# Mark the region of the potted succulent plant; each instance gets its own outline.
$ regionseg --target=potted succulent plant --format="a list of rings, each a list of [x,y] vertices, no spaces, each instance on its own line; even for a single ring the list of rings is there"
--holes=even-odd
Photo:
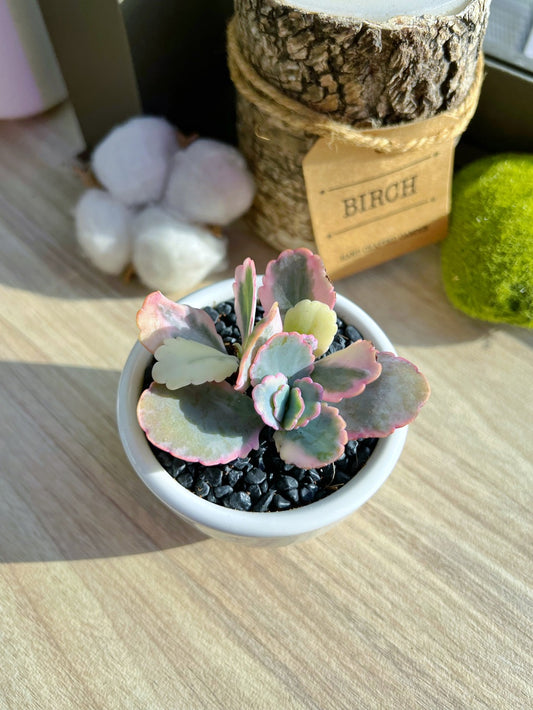
[[[180,516],[210,535],[256,544],[282,544],[308,537],[334,524],[365,502],[386,479],[402,451],[407,426],[430,395],[426,379],[411,362],[397,356],[385,334],[361,309],[335,293],[320,258],[305,249],[287,250],[268,264],[262,281],[256,277],[254,261],[247,259],[236,269],[235,277],[188,296],[188,304],[175,303],[156,291],[148,296],[138,314],[139,339],[124,368],[118,391],[118,422],[122,440],[130,462],[150,489]],[[357,462],[357,441],[378,440],[367,445],[364,466]],[[317,491],[320,477],[327,477],[335,484]],[[283,490],[273,490],[272,481]]]

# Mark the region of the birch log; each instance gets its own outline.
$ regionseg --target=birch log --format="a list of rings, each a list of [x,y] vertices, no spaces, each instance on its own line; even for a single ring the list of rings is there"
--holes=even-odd
[[[362,128],[377,128],[431,117],[461,104],[472,85],[487,23],[490,0],[473,0],[462,3],[463,9],[454,14],[408,16],[369,20],[323,12],[325,5],[322,0],[287,3],[279,0],[235,0],[236,36],[243,57],[255,72],[276,89],[305,105],[338,121]],[[257,197],[248,218],[254,231],[277,249],[304,246],[315,249],[301,164],[317,137],[311,133],[295,133],[274,116],[260,110],[239,94],[237,104],[240,146],[257,180]]]

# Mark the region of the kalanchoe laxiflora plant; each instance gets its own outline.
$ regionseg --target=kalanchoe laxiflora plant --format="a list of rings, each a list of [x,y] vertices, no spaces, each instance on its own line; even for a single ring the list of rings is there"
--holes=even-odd
[[[171,301],[158,292],[149,294],[137,316],[141,342],[156,358],[152,373],[154,382],[140,397],[137,414],[140,425],[153,445],[181,459],[211,465],[228,463],[258,447],[260,431],[266,426],[274,429],[274,440],[281,459],[304,469],[325,466],[340,457],[348,440],[384,436],[412,421],[430,394],[426,379],[412,363],[391,353],[377,351],[370,341],[360,340],[335,353],[321,357],[328,349],[336,333],[335,294],[320,258],[306,249],[287,250],[268,264],[261,288],[257,288],[255,265],[250,258],[236,269],[234,287],[236,320],[243,340],[230,355],[207,312]],[[264,310],[265,316],[254,326],[258,297]],[[236,372],[232,385],[226,380]]]

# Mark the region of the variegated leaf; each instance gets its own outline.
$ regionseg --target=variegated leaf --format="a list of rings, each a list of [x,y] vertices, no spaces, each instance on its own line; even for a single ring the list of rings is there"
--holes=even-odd
[[[375,380],[381,372],[381,367],[376,358],[377,352],[371,343],[365,340],[360,340],[343,349],[317,361],[313,373],[313,380],[321,385],[324,390],[324,401],[331,402],[338,402],[347,397],[353,397],[361,393],[367,384]]]
[[[237,370],[240,362],[237,358],[226,353],[222,353],[208,345],[180,337],[167,339],[154,353],[157,362],[153,366],[152,375],[155,382],[166,385],[169,389],[174,390],[191,384],[196,385],[211,381],[220,382],[228,377]]]
[[[276,430],[281,427],[281,420],[285,411],[287,401],[289,396],[290,390],[287,379],[283,374],[279,373],[265,377],[252,391],[252,396],[256,412],[260,415],[264,423]]]
[[[274,440],[281,458],[286,462],[304,469],[320,467],[331,463],[341,456],[348,438],[345,429],[345,423],[336,408],[321,403],[321,410],[318,416],[309,422],[306,426],[289,431],[281,430],[274,433]]]
[[[430,388],[424,375],[410,362],[391,353],[382,352],[376,357],[383,369],[378,379],[368,384],[362,393],[357,396],[342,401],[337,405],[341,416],[345,417],[349,439],[369,437],[385,437],[392,433],[396,428],[404,426],[412,421],[429,396]]]
[[[189,306],[177,303],[165,297],[161,292],[157,291],[148,295],[137,315],[137,324],[140,332],[139,339],[146,349],[153,353],[167,338],[181,337],[210,346],[224,353],[226,352],[222,339],[218,334],[212,320],[205,311]]]
[[[249,369],[256,354],[259,348],[264,344],[275,334],[282,332],[282,322],[277,303],[274,303],[266,316],[257,323],[247,341],[246,347],[242,355],[235,387],[236,390],[244,392],[248,387],[250,383],[249,376]]]
[[[138,421],[150,442],[159,448],[183,460],[199,462],[207,466],[226,463],[240,457],[244,457],[259,446],[259,434],[264,425],[254,409],[251,398],[237,392],[226,382],[191,386],[172,391],[162,385],[154,384],[140,396],[137,411]]]
[[[258,294],[264,309],[268,310],[274,302],[278,302],[281,313],[283,317],[288,309],[305,299],[321,301],[333,309],[335,304],[335,293],[332,285],[328,278],[321,258],[305,248],[300,248],[293,250],[284,250],[276,260],[272,260],[267,266],[262,285],[259,289]]]
[[[255,356],[249,371],[250,380],[253,386],[258,384],[268,375],[282,373],[289,379],[295,375],[304,376],[308,375],[312,372],[314,359],[313,351],[316,346],[316,340],[313,336],[296,333],[280,333],[271,337],[265,344],[260,347]]]
[[[283,420],[283,424],[282,428],[289,430],[295,427],[297,422],[303,414],[305,407],[304,399],[303,399],[301,391],[295,387],[291,387]]]
[[[295,405],[293,414],[292,415],[288,406],[283,421],[283,428],[289,430],[305,426],[313,419],[318,416],[321,410],[321,404],[323,397],[323,388],[308,377],[304,378],[298,379],[293,382],[291,393],[297,400],[301,401],[303,405],[297,413]]]
[[[241,336],[243,347],[246,347],[246,342],[253,329],[255,316],[257,296],[256,270],[254,261],[247,257],[242,264],[235,269],[235,281],[233,285],[233,290],[235,298],[235,306],[236,320]]]

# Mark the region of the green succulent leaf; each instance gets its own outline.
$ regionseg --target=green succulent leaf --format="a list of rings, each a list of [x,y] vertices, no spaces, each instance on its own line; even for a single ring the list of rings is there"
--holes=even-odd
[[[345,428],[345,423],[336,408],[322,403],[319,415],[313,419],[305,426],[288,431],[282,430],[274,432],[274,440],[281,458],[287,463],[306,469],[324,466],[334,461],[342,455],[346,443],[348,439]]]
[[[275,419],[279,424],[282,420],[286,408],[288,397],[290,393],[290,387],[287,383],[287,387],[281,386],[274,394],[272,398],[273,413]],[[285,382],[288,381],[286,377],[280,373],[279,377],[283,378]],[[268,378],[265,378],[264,382]]]
[[[242,392],[246,391],[250,384],[249,375],[249,370],[253,360],[259,348],[263,345],[274,335],[282,332],[282,323],[279,311],[278,304],[274,303],[265,317],[258,322],[247,340],[246,346],[242,354],[238,375],[235,385],[235,389]]]
[[[235,281],[233,285],[233,290],[235,298],[235,306],[236,320],[241,336],[243,347],[245,347],[247,340],[253,329],[255,316],[257,296],[256,270],[254,261],[250,258],[246,258],[242,265],[238,266],[235,271]]]
[[[368,384],[362,393],[357,396],[342,401],[337,405],[341,415],[346,421],[347,432],[350,439],[369,437],[386,437],[396,429],[411,422],[429,397],[430,389],[426,379],[412,363],[391,353],[381,352],[376,358],[383,368],[378,379]]]
[[[300,248],[293,250],[286,250],[280,254],[278,258],[268,263],[262,285],[259,289],[258,294],[264,309],[268,310],[274,302],[278,302],[282,316],[292,307],[302,300],[321,301],[333,310],[335,303],[335,293],[332,285],[328,278],[321,258],[305,248]]]
[[[257,385],[268,375],[282,373],[289,379],[295,375],[304,376],[308,375],[312,372],[314,359],[313,351],[316,346],[316,340],[313,336],[296,333],[280,333],[273,336],[264,344],[258,350],[249,371],[250,379],[253,386]]]
[[[286,376],[280,373],[265,377],[252,391],[252,396],[256,412],[260,415],[264,423],[276,430],[281,427],[281,420],[285,411],[290,392],[290,388]]]
[[[149,441],[159,448],[187,461],[198,461],[207,466],[226,463],[240,457],[246,457],[252,449],[258,448],[260,431],[264,425],[254,409],[251,398],[237,392],[226,382],[191,386],[172,391],[159,384],[153,384],[142,394],[138,404],[137,413],[138,420]]]
[[[295,427],[303,413],[305,408],[304,400],[301,392],[298,388],[292,387],[290,391],[285,412],[283,417],[282,428],[289,430]]]
[[[137,324],[140,332],[139,337],[140,341],[146,349],[153,353],[166,339],[179,337],[208,345],[226,354],[223,341],[216,331],[213,321],[204,310],[177,303],[165,297],[159,290],[148,295],[137,315]]]
[[[309,422],[320,414],[323,395],[323,388],[308,377],[294,380],[291,390],[291,398],[287,407],[283,420],[283,429],[290,430],[300,427],[306,426]],[[294,396],[295,402],[291,408],[290,403]],[[302,406],[299,406],[300,401]]]
[[[327,356],[316,362],[313,372],[313,380],[321,385],[324,390],[324,401],[331,402],[338,402],[345,398],[353,397],[361,393],[367,384],[375,380],[380,375],[381,367],[377,359],[377,352],[371,343],[365,340],[360,340],[342,350]]]
[[[163,344],[154,353],[157,362],[153,366],[152,375],[155,382],[166,385],[169,389],[174,390],[189,385],[197,385],[211,381],[220,382],[228,377],[237,370],[240,362],[237,358],[226,353],[222,353],[208,345],[179,337],[165,340]]]
[[[317,340],[317,347],[314,352],[315,357],[319,357],[327,351],[332,342],[337,331],[336,314],[329,306],[320,301],[311,301],[308,299],[304,299],[288,310],[285,315],[284,322],[284,331],[294,331],[306,334],[312,334]]]

